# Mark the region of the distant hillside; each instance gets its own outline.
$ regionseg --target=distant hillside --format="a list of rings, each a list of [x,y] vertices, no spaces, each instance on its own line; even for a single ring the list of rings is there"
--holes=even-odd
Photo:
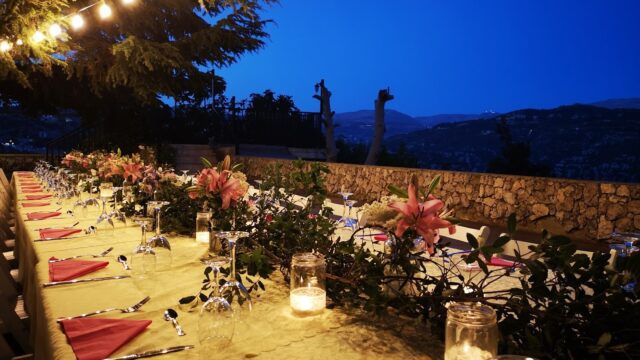
[[[515,141],[522,141],[530,143],[533,162],[550,164],[556,177],[635,182],[640,182],[640,109],[610,109],[585,105],[574,105],[548,110],[537,110],[529,109],[516,111],[487,119],[439,124],[430,129],[424,129],[400,136],[389,137],[384,144],[393,150],[401,143],[405,144],[409,152],[417,155],[421,167],[430,168],[469,171],[486,171],[487,165],[501,150],[502,145],[495,131],[496,123],[501,119],[506,119],[510,127]]]
[[[610,99],[593,103],[589,104],[591,105],[611,109],[640,109],[640,98],[625,98],[621,99]]]
[[[488,113],[482,114],[442,114],[430,116],[413,117],[395,110],[385,110],[385,138],[429,128],[441,123],[455,122],[492,117],[496,115]],[[373,135],[373,126],[375,122],[375,115],[373,110],[361,110],[353,112],[336,113],[333,120],[337,123],[336,133],[337,137],[342,138],[349,142],[359,143],[357,142],[368,143]]]

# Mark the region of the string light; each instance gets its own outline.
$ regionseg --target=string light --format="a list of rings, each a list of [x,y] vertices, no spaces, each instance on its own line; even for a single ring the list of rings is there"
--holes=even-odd
[[[34,43],[38,43],[44,40],[45,39],[45,35],[41,32],[39,31],[37,31],[33,34],[32,39]]]
[[[5,40],[1,40],[3,41],[0,41],[0,52],[6,52],[10,50],[11,50],[12,46],[13,45],[9,42]]]
[[[60,25],[53,23],[49,28],[49,33],[51,37],[55,38],[59,36],[62,32],[62,27],[61,29]]]
[[[112,14],[112,10],[111,9],[106,3],[102,3],[99,8],[99,15],[101,19],[105,19],[109,18]]]
[[[85,22],[84,21],[83,17],[79,14],[75,14],[71,19],[71,27],[75,30],[77,30],[83,27]]]

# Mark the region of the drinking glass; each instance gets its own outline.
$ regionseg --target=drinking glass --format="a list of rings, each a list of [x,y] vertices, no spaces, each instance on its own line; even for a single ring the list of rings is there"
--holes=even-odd
[[[102,182],[99,187],[99,195],[102,202],[102,212],[97,219],[97,224],[106,221],[114,228],[114,224],[111,218],[110,214],[107,213],[106,208],[106,204],[109,199],[114,196],[114,190],[113,183],[109,182]]]
[[[147,204],[147,213],[152,212],[155,217],[155,235],[149,239],[148,244],[154,251],[156,254],[156,271],[165,271],[171,269],[172,259],[171,247],[168,238],[161,233],[161,211],[163,206],[171,204],[167,201],[149,201]]]
[[[349,197],[353,195],[353,193],[348,191],[343,190],[342,191],[338,193],[342,197],[343,203],[343,210],[341,218],[338,222],[339,223],[344,223],[347,227],[346,222],[347,202],[349,199]]]
[[[122,189],[122,202],[125,203],[131,203],[135,200],[134,198],[133,187],[134,183],[128,180],[124,180],[123,182]]]
[[[131,267],[132,277],[137,287],[142,291],[146,293],[153,293],[154,282],[149,279],[151,274],[153,274],[156,270],[156,252],[148,244],[146,233],[152,228],[153,222],[153,218],[149,217],[138,216],[133,218],[133,221],[139,225],[141,229],[141,241],[134,249],[131,258]]]
[[[353,218],[352,217],[352,212],[353,206],[358,202],[355,200],[347,200],[346,199],[345,204],[348,208],[348,212],[347,216],[345,220],[345,227],[349,227],[353,229],[355,229],[357,225],[357,219]]]
[[[211,354],[220,349],[228,346],[232,339],[235,328],[235,311],[225,297],[221,296],[218,284],[218,275],[222,266],[229,264],[229,257],[214,256],[204,261],[212,270],[213,280],[210,282],[211,290],[207,301],[202,305],[198,321],[198,333],[200,344],[200,358],[205,359],[210,358]]]
[[[216,234],[221,238],[227,239],[231,254],[231,269],[229,281],[228,281],[221,287],[220,291],[223,296],[229,300],[236,312],[244,313],[252,311],[252,301],[249,293],[245,286],[237,279],[236,270],[236,244],[238,240],[249,236],[249,233],[244,231],[221,231]],[[241,313],[236,316],[240,317]]]

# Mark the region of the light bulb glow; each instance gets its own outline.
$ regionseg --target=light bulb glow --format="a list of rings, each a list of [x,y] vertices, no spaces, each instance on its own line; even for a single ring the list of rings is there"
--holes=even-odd
[[[16,45],[20,46],[23,45],[23,41],[22,39],[18,39],[16,42]]]
[[[130,5],[134,3],[136,1],[134,0],[122,0],[122,3],[125,5]]]
[[[71,25],[74,30],[77,30],[83,27],[84,25],[84,21],[83,17],[79,14],[75,14],[71,19]]]
[[[10,50],[11,50],[12,46],[13,45],[9,42],[5,40],[1,40],[3,41],[0,41],[0,52],[6,52]]]
[[[44,34],[42,32],[38,31],[37,31],[33,34],[32,39],[34,43],[38,43],[44,40],[45,38]]]
[[[99,10],[99,16],[103,19],[109,18],[112,15],[112,11],[110,7],[105,3],[104,3],[100,5]]]
[[[59,36],[62,32],[62,28],[57,24],[52,24],[49,28],[49,33],[51,37],[55,38]]]

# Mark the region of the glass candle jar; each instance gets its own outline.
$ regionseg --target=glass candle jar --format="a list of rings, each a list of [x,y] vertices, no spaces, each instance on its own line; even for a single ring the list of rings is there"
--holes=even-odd
[[[198,212],[196,216],[196,231],[195,229],[196,242],[205,244],[209,244],[210,240],[210,229],[211,213],[207,212]]]
[[[290,280],[290,305],[294,314],[303,316],[319,314],[323,311],[326,305],[325,276],[325,260],[322,255],[310,253],[298,253],[293,256],[291,265]]]
[[[495,311],[489,306],[478,303],[453,303],[448,307],[445,336],[445,360],[489,360],[497,356],[498,332]]]

